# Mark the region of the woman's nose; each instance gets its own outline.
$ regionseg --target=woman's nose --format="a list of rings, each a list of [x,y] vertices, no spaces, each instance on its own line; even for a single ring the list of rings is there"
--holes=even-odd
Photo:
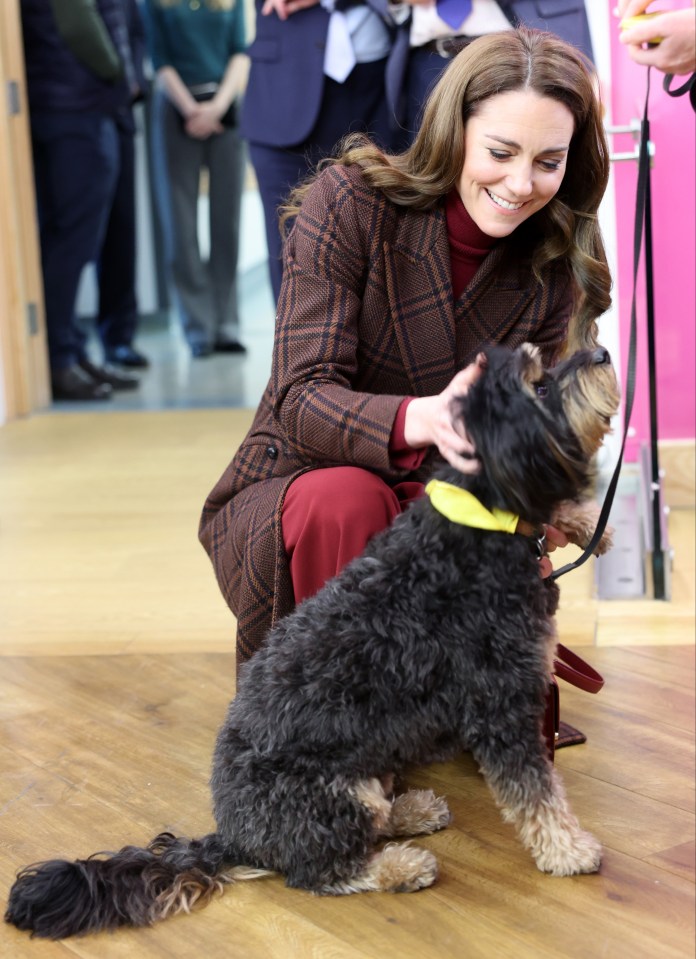
[[[531,167],[526,166],[518,168],[509,172],[507,179],[507,187],[518,197],[525,197],[530,195],[533,189],[533,180]]]

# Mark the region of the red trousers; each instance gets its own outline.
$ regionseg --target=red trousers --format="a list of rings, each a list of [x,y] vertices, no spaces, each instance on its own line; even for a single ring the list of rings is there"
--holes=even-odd
[[[375,474],[361,468],[349,466],[319,469],[303,474],[292,483],[286,495],[282,512],[282,533],[297,603],[314,594],[356,556],[360,555],[370,538],[385,528],[414,500],[423,495],[423,484],[416,482],[403,482],[391,487]]]

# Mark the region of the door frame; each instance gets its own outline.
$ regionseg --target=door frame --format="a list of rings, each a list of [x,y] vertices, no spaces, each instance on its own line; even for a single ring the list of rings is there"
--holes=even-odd
[[[4,0],[0,5],[0,84],[2,88],[0,111],[0,194],[3,198],[0,208],[0,424],[48,407],[51,401],[43,292],[37,221],[19,0]]]

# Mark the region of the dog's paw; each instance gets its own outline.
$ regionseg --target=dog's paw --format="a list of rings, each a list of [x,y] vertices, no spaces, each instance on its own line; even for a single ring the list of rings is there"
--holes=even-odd
[[[584,550],[588,547],[596,530],[601,511],[599,505],[592,501],[577,503],[568,501],[561,504],[557,509],[551,523],[558,529],[565,533],[570,542]],[[613,537],[614,531],[611,527],[607,527],[594,551],[594,555],[601,555],[607,552],[613,545]]]
[[[390,843],[373,855],[363,870],[350,878],[334,884],[314,890],[323,895],[344,895],[363,892],[414,892],[431,885],[435,882],[438,872],[437,862],[433,854],[427,850],[412,846],[408,843]]]
[[[452,822],[452,815],[445,798],[436,796],[432,790],[427,790],[425,795],[424,816],[422,821],[423,833],[430,833],[435,832],[447,827]]]
[[[446,801],[443,797],[437,797],[432,790],[410,790],[394,799],[389,825],[389,833],[394,836],[413,836],[430,834],[446,827],[451,821],[451,814]]]
[[[432,885],[436,880],[438,873],[438,866],[436,858],[430,851],[407,844],[390,844],[383,849],[380,860],[380,871],[383,891],[400,892],[414,892]]]
[[[547,846],[542,852],[535,856],[536,864],[541,871],[558,877],[586,873],[592,873],[598,871],[601,863],[602,853],[602,846],[591,833],[578,829],[555,837],[554,843]]]
[[[614,529],[611,527],[606,527],[595,549],[594,554],[597,556],[602,555],[609,551],[613,546]]]

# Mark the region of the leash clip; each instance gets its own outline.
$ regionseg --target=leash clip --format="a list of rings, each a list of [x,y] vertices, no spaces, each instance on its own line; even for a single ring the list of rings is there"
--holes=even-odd
[[[535,531],[533,541],[537,556],[537,561],[540,561],[546,554],[546,542],[547,536],[545,527],[539,531]]]

